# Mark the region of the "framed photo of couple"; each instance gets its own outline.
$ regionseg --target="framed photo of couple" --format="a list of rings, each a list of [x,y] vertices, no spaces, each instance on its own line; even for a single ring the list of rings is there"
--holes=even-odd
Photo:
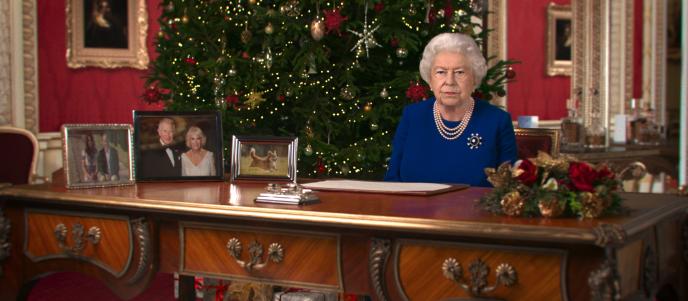
[[[131,158],[132,136],[132,126],[127,124],[64,124],[61,129],[63,145],[63,163],[67,188],[78,188],[120,186],[133,184],[132,162]]]
[[[223,146],[221,121],[219,112],[196,112],[134,111],[134,146],[133,151],[135,180],[140,181],[173,180],[223,180]]]
[[[296,182],[296,151],[298,147],[298,138],[294,137],[245,136],[232,136],[231,179],[234,181],[239,180],[272,181]]]

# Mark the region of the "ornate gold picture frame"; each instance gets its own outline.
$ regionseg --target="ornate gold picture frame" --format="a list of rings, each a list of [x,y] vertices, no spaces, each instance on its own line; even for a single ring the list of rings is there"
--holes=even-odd
[[[129,67],[139,69],[147,69],[149,58],[146,43],[146,37],[148,26],[148,16],[145,0],[66,0],[67,50],[66,54],[68,68],[95,67],[110,68]]]
[[[570,5],[558,5],[550,2],[547,8],[547,20],[546,55],[547,59],[546,66],[546,74],[550,76],[555,76],[560,75],[571,76],[572,72],[572,58],[573,40],[572,12]]]
[[[131,154],[132,144],[132,126],[127,124],[64,124],[61,129],[63,145],[63,163],[67,188],[81,188],[132,185],[133,179]]]

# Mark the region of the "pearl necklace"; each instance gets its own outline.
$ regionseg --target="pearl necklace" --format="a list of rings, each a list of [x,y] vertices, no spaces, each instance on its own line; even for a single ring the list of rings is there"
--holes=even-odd
[[[438,101],[436,100],[433,107],[433,112],[435,124],[441,136],[446,139],[451,141],[456,139],[461,136],[468,124],[472,116],[475,101],[471,99],[459,125],[455,127],[450,127],[446,126],[442,120],[438,106]]]

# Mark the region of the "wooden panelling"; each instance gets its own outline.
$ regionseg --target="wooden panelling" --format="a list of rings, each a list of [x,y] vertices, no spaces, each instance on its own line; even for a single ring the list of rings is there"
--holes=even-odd
[[[76,215],[72,213],[26,210],[26,229],[24,253],[35,262],[57,258],[76,258],[87,261],[99,266],[116,276],[121,276],[127,269],[133,254],[133,249],[129,222],[126,217],[118,217],[103,215]],[[79,254],[65,252],[59,245],[55,233],[55,229],[58,224],[63,224],[67,227],[66,246],[73,247],[75,243],[71,231],[76,223],[83,225],[84,233],[83,237],[85,246]],[[94,245],[85,239],[89,229],[94,226],[101,230],[101,238],[98,244]]]
[[[643,248],[643,243],[640,239],[621,248],[617,252],[617,265],[620,277],[620,282],[621,296],[626,297],[637,291],[640,280],[640,273]]]
[[[442,300],[450,298],[467,298],[471,296],[456,283],[443,276],[442,266],[445,259],[454,258],[460,264],[463,271],[463,280],[470,284],[471,279],[470,264],[480,258],[490,268],[487,280],[487,287],[495,284],[495,269],[502,263],[511,264],[517,273],[518,281],[513,287],[498,286],[493,292],[485,293],[482,297],[513,301],[522,300],[566,300],[562,290],[563,264],[566,259],[563,252],[532,249],[513,249],[495,246],[451,244],[417,241],[403,241],[399,243],[396,263],[398,274],[399,284],[409,300]]]
[[[205,225],[183,224],[181,228],[182,239],[182,272],[212,275],[234,279],[251,279],[280,284],[287,284],[306,287],[313,287],[337,290],[341,290],[339,247],[338,236],[298,232],[265,231],[260,229],[238,228],[224,228]],[[250,272],[240,266],[235,258],[231,256],[227,248],[227,243],[231,238],[236,238],[241,242],[242,250],[239,259],[246,262],[250,261],[249,246],[254,240],[261,244],[263,249],[262,262],[267,260],[267,250],[270,244],[275,243],[279,244],[283,247],[284,255],[283,260],[279,264],[269,260],[267,265],[261,269],[254,269]]]

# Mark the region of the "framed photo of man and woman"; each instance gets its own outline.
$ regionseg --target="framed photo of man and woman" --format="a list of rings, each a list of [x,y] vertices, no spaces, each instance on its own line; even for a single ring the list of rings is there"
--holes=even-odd
[[[221,121],[219,112],[194,112],[134,111],[134,171],[136,181],[177,180],[223,180],[223,146]]]
[[[67,188],[78,188],[99,187],[128,185],[133,184],[131,152],[132,140],[132,126],[127,124],[64,124],[61,129],[63,144],[64,169]]]

